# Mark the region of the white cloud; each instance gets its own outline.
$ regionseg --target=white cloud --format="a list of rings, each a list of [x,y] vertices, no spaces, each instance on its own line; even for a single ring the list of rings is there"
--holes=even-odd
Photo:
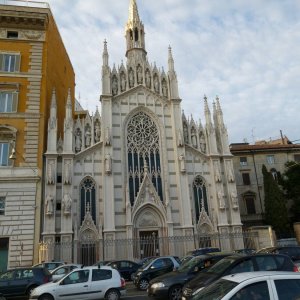
[[[219,94],[231,142],[240,142],[245,138],[252,142],[252,135],[262,138],[278,137],[280,128],[292,140],[300,139],[299,97],[300,77],[300,2],[291,0],[253,1],[230,0],[226,1],[212,0],[175,0],[145,1],[137,0],[140,16],[145,25],[146,37],[146,45],[149,61],[167,70],[168,45],[172,46],[182,102],[182,107],[187,115],[193,114],[195,120],[203,119],[203,94],[207,95],[210,103]],[[49,0],[49,2],[76,73],[76,95],[80,93],[82,104],[93,112],[98,104],[101,91],[101,73],[103,42],[107,38],[111,66],[120,64],[125,58],[125,45],[124,30],[128,15],[129,0]]]

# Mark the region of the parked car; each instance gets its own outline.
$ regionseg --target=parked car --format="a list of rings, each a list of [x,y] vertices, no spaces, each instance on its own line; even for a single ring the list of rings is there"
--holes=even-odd
[[[204,247],[206,248],[201,248],[195,249],[191,251],[187,252],[186,256],[187,255],[191,255],[196,256],[205,254],[207,253],[218,252],[222,251],[219,248],[215,247]]]
[[[58,267],[51,271],[50,272],[52,276],[52,280],[55,281],[56,281],[60,279],[73,270],[76,269],[83,267],[83,265],[79,264],[65,264]]]
[[[279,254],[265,254],[243,255],[236,254],[236,255],[229,256],[222,259],[214,265],[203,272],[201,272],[190,281],[184,285],[183,290],[183,296],[187,298],[191,297],[195,291],[199,290],[204,287],[222,277],[227,275],[244,272],[261,271],[266,271],[270,270],[275,271],[291,271],[298,272],[298,268],[294,264],[288,256]]]
[[[49,283],[38,287],[32,291],[29,299],[31,300],[35,299],[42,300],[60,300],[64,299],[81,300],[107,299],[109,300],[113,299],[115,300],[119,299],[126,294],[125,284],[125,280],[122,278],[117,270],[108,266],[99,267],[95,266],[85,267],[80,269],[76,269],[72,271],[67,275],[58,281]]]
[[[119,260],[115,261],[110,261],[107,265],[112,267],[118,270],[123,278],[126,280],[133,280],[133,274],[137,271],[140,266],[140,265],[132,261],[128,260]]]
[[[279,246],[275,247],[271,247],[263,248],[257,251],[257,253],[275,253],[288,255],[297,266],[300,267],[300,246]]]
[[[43,267],[49,270],[50,271],[66,263],[62,262],[63,261],[50,261],[52,262],[48,261],[50,262],[43,262],[32,266],[35,267]]]
[[[21,296],[27,296],[31,293],[33,289],[40,285],[51,281],[52,277],[50,273],[46,268],[36,267],[29,267],[27,268],[17,268],[9,270],[5,272],[0,275],[0,294],[1,294],[8,299],[14,299]]]
[[[133,274],[133,281],[136,287],[141,290],[147,290],[150,280],[156,277],[167,273],[173,270],[178,268],[180,264],[180,261],[178,257],[170,256],[161,256],[163,257],[158,257],[148,261],[149,262],[145,264],[140,268],[138,269],[136,273]]]
[[[191,297],[192,300],[212,300],[216,299],[221,300],[279,300],[295,300],[300,298],[300,273],[282,272],[272,272],[268,271],[266,272],[249,272],[236,274],[223,277],[207,287],[200,290]],[[182,300],[186,299],[184,296]]]
[[[180,265],[178,269],[176,270],[155,278],[150,281],[148,289],[148,296],[158,298],[174,300],[181,299],[182,293],[182,289],[183,285],[195,277],[199,272],[212,265],[229,254],[219,253],[220,254],[206,254],[205,255],[195,256],[187,262]]]

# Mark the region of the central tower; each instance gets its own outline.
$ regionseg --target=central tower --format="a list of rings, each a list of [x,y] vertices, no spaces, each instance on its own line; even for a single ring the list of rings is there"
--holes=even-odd
[[[137,58],[145,60],[147,53],[145,49],[145,38],[144,25],[140,20],[137,5],[135,0],[130,0],[129,9],[129,15],[125,30],[125,34],[127,46],[126,56],[129,61],[135,60]]]

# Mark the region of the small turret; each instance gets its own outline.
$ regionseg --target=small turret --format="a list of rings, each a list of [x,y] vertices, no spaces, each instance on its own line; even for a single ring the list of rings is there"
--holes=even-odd
[[[107,43],[105,39],[104,43],[103,56],[102,54],[103,59],[102,72],[102,94],[107,95],[111,93],[111,89],[110,74],[110,68],[108,62],[109,64],[109,57],[107,47]]]
[[[168,69],[169,67],[168,73],[170,88],[170,95],[171,99],[179,99],[178,85],[177,76],[174,67],[174,60],[172,54],[172,50],[170,46],[169,45],[168,52]]]

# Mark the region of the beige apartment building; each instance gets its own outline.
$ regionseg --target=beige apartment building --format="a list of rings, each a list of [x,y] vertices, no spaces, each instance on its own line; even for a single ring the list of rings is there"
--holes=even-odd
[[[271,141],[261,141],[251,145],[247,143],[236,143],[230,145],[230,150],[234,157],[233,161],[240,209],[242,224],[246,227],[258,225],[269,225],[264,223],[264,193],[262,167],[264,164],[273,175],[277,179],[280,172],[281,175],[285,169],[285,162],[292,161],[300,162],[300,145],[291,143],[286,137],[280,139]]]

